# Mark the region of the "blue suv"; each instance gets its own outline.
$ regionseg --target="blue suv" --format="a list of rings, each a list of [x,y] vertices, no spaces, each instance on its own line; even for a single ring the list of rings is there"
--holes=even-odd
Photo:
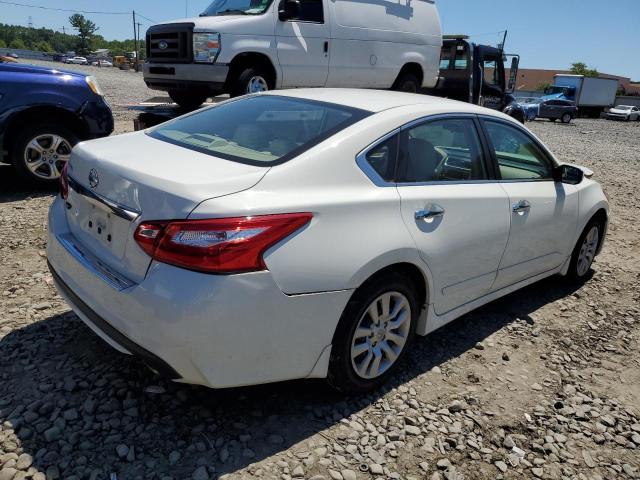
[[[74,145],[79,141],[107,136],[113,131],[114,125],[112,113],[95,78],[78,72],[66,71],[40,66],[22,64],[0,63],[0,161],[11,163],[21,177],[32,182],[50,184],[57,181]]]

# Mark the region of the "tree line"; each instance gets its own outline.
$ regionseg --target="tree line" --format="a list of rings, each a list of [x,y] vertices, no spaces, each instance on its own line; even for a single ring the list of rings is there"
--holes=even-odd
[[[79,31],[79,35],[74,35],[70,33],[64,33],[45,28],[30,28],[22,26],[4,24],[0,23],[0,48],[24,49],[52,53],[56,52],[63,53],[74,50],[77,54],[85,55],[91,51],[102,49],[108,49],[113,56],[122,55],[126,52],[135,51],[135,43],[133,39],[121,40],[106,40],[103,36],[96,34],[97,26],[94,31],[86,30],[86,24],[82,24],[82,20],[93,23],[82,18],[78,24],[76,15],[69,18],[75,21],[76,25],[72,25],[69,29],[75,28]],[[140,49],[143,56],[145,51],[145,43],[143,38],[140,42]],[[82,29],[77,27],[82,25]]]

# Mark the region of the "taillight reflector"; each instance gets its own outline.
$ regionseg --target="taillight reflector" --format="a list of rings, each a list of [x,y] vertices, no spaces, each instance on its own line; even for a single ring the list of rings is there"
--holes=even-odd
[[[60,180],[60,185],[59,183],[61,197],[65,200],[68,198],[69,185],[68,178],[68,162],[65,163],[61,171]]]
[[[156,221],[144,222],[137,227],[134,238],[143,250],[157,261],[197,271],[213,273],[236,273],[262,270],[266,268],[262,256],[267,249],[306,225],[312,218],[312,213],[291,213],[283,214],[198,220],[174,221]]]

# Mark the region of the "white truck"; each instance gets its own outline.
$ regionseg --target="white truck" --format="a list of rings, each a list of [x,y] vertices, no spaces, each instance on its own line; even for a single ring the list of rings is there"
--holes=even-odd
[[[198,17],[150,26],[146,36],[147,60],[143,68],[145,82],[150,89],[167,91],[172,99],[182,107],[195,108],[211,96],[228,93],[232,96],[278,88],[329,87],[388,88],[412,92],[435,86],[438,80],[442,38],[440,17],[434,0],[400,0],[396,2],[381,2],[377,0],[216,0]]]
[[[582,115],[598,117],[605,109],[613,106],[615,102],[619,81],[616,79],[593,77],[586,77],[582,75],[558,74],[554,76],[554,85],[545,91],[545,99],[564,99],[574,101],[578,109],[578,114]]]

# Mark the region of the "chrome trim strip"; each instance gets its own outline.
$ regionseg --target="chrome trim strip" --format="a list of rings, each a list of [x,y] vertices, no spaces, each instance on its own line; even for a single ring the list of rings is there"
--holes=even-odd
[[[133,221],[143,212],[122,205],[108,199],[86,188],[70,176],[68,177],[69,188],[78,194],[85,197],[91,201],[96,202],[105,206],[110,209],[113,214],[128,221]]]
[[[72,236],[68,234],[60,234],[55,237],[69,254],[88,270],[97,276],[111,287],[118,291],[122,291],[137,285],[135,282],[115,273],[91,254],[83,252],[75,243]]]

